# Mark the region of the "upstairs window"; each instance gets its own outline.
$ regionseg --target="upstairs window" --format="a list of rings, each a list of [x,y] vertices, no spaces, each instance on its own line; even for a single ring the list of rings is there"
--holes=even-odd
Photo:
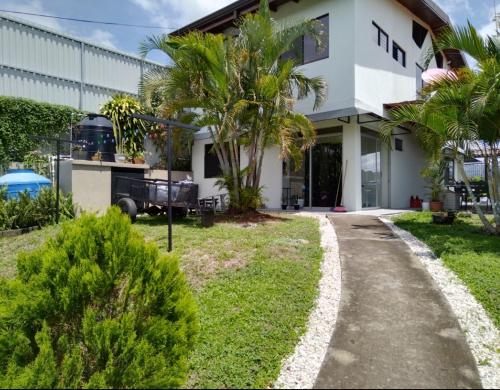
[[[442,69],[443,67],[444,59],[443,55],[439,52],[438,51],[435,55],[435,57],[436,63],[438,68]]]
[[[388,34],[384,31],[374,22],[372,22],[373,30],[373,38],[376,44],[381,47],[387,52],[389,52],[389,38]]]
[[[329,56],[329,15],[324,15],[324,16],[317,18],[321,25],[321,46],[317,45],[316,40],[308,36],[301,37],[294,42],[292,49],[285,53],[281,57],[282,60],[293,60],[296,65],[302,65],[328,58]]]
[[[404,67],[406,67],[406,53],[397,43],[393,41],[393,58],[398,62]]]
[[[424,82],[422,76],[424,72],[424,69],[418,64],[416,64],[416,90],[419,95],[421,91],[424,86]]]
[[[423,44],[424,43],[428,33],[428,30],[417,22],[413,21],[413,34],[412,32],[413,39],[416,44],[419,48],[422,48]]]
[[[318,32],[321,34],[321,45],[319,46],[317,45],[316,40],[308,36],[304,36],[303,41],[303,63],[305,64],[323,59],[328,58],[329,54],[329,15],[325,15],[316,19],[321,25]]]

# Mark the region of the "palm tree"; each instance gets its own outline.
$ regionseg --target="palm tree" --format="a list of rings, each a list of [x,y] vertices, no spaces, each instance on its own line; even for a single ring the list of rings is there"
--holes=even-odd
[[[500,233],[500,175],[498,163],[500,144],[500,54],[498,39],[491,37],[484,39],[480,36],[472,25],[444,31],[437,39],[434,45],[434,50],[456,49],[464,51],[477,61],[478,70],[466,68],[454,70],[455,77],[447,77],[434,81],[423,90],[423,101],[398,107],[391,111],[391,120],[382,123],[382,131],[385,138],[389,140],[393,126],[410,125],[417,129],[416,134],[424,148],[435,158],[439,158],[443,149],[448,150],[456,161],[459,172],[469,192],[472,193],[470,183],[465,172],[464,155],[472,149],[481,151],[488,169],[487,179],[494,211],[495,227],[485,216],[477,202],[473,199],[475,209],[487,231],[491,233]]]
[[[143,56],[155,49],[165,52],[172,60],[172,65],[162,69],[156,69],[146,75],[141,85],[141,94],[147,103],[159,98],[161,115],[169,117],[187,109],[197,113],[197,124],[207,128],[213,141],[213,152],[217,155],[222,171],[224,186],[229,190],[232,209],[242,211],[257,206],[260,191],[260,179],[265,149],[272,145],[279,145],[283,157],[297,157],[299,150],[312,144],[315,138],[313,125],[306,117],[294,111],[293,107],[296,100],[315,94],[315,107],[319,106],[325,97],[325,83],[319,78],[309,79],[297,70],[292,60],[282,60],[283,56],[298,38],[308,34],[320,42],[321,34],[315,21],[288,26],[278,24],[271,17],[268,1],[262,0],[259,13],[247,15],[236,23],[239,34],[236,37],[192,32],[180,37],[150,37],[140,46]],[[249,166],[241,170],[240,158],[240,147],[248,156]]]

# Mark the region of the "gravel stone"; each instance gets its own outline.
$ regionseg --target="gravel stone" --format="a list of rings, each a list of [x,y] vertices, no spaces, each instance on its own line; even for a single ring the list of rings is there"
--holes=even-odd
[[[341,293],[341,267],[337,237],[333,226],[326,216],[312,213],[302,212],[296,215],[317,218],[320,224],[321,243],[324,253],[321,269],[322,276],[319,283],[319,292],[314,309],[310,315],[306,332],[301,338],[293,354],[284,361],[280,374],[274,385],[275,388],[284,388],[293,389],[312,388],[318,375],[329,345],[330,340],[333,334],[338,313]]]
[[[455,274],[444,265],[441,259],[437,258],[429,247],[410,233],[398,227],[390,219],[380,218],[391,230],[405,242],[426,268],[438,285],[451,306],[466,336],[469,346],[476,361],[482,382],[484,388],[500,389],[500,354],[496,351],[500,351],[500,333],[489,317],[484,309]]]

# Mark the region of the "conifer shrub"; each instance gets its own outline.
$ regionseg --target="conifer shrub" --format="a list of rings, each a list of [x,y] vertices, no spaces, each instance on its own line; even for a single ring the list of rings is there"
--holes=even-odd
[[[194,301],[176,258],[171,256],[160,256],[156,246],[146,242],[132,227],[129,220],[114,207],[102,218],[87,214],[72,222],[66,222],[58,235],[32,253],[21,255],[18,260],[18,276],[13,280],[0,280],[0,388],[165,388],[182,386],[187,372],[187,360],[198,331],[198,322]]]

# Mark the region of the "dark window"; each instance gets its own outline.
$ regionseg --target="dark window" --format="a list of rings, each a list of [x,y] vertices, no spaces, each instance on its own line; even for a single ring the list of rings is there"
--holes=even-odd
[[[424,82],[422,76],[424,72],[424,69],[420,66],[417,63],[416,66],[416,90],[419,94],[424,86]]]
[[[438,51],[435,55],[436,63],[438,68],[442,69],[443,68],[443,64],[444,60],[443,55],[439,52]]]
[[[281,60],[293,60],[296,65],[301,65],[324,59],[329,57],[329,15],[325,15],[316,19],[321,23],[321,37],[322,45],[318,46],[315,39],[307,36],[299,37],[294,43],[291,49],[281,56]]]
[[[329,54],[329,15],[325,15],[316,19],[321,25],[318,32],[321,34],[321,44],[319,47],[316,40],[306,35],[303,40],[303,62],[304,64],[328,58]]]
[[[204,178],[214,178],[218,177],[222,175],[222,170],[220,166],[218,158],[214,150],[212,150],[213,146],[212,144],[205,145],[204,168]]]
[[[372,22],[373,28],[373,37],[378,46],[382,47],[386,52],[389,52],[389,38],[388,34],[384,31],[374,22]]]
[[[393,40],[393,58],[398,62],[404,67],[406,67],[406,54],[404,50],[395,42]]]
[[[413,22],[413,39],[419,48],[422,48],[424,42],[426,38],[428,31],[427,29],[418,23],[414,21]]]
[[[395,150],[398,151],[403,151],[403,140],[398,138],[395,138]]]

